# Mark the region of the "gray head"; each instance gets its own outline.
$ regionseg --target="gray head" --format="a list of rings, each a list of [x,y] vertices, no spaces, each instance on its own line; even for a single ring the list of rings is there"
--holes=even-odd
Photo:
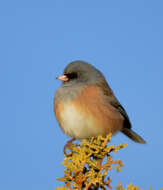
[[[64,70],[64,72],[62,76],[58,77],[59,80],[63,81],[63,85],[66,86],[76,85],[89,84],[95,84],[104,80],[105,80],[104,76],[103,75],[100,71],[90,64],[86,63],[88,62],[80,61],[76,61],[69,63]]]

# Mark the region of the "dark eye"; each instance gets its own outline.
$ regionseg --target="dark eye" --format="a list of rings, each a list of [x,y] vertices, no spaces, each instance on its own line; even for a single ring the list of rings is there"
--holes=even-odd
[[[77,73],[67,73],[66,75],[70,80],[73,79],[77,78],[77,76],[78,78]]]

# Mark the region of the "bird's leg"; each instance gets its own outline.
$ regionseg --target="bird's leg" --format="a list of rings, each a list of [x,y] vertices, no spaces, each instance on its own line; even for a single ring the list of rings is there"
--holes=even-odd
[[[70,145],[71,147],[72,143],[75,139],[75,138],[70,139],[72,140],[67,141],[67,142],[64,147],[64,154],[67,155],[66,150],[69,149],[71,150]]]

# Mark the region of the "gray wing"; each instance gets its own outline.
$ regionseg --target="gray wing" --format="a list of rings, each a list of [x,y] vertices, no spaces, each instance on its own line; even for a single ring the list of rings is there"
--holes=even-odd
[[[119,102],[114,95],[113,91],[111,89],[105,80],[101,81],[101,82],[97,84],[103,91],[104,95],[108,97],[107,98],[110,104],[119,111],[124,118],[124,123],[123,127],[126,128],[131,129],[132,126],[127,113],[123,107]]]

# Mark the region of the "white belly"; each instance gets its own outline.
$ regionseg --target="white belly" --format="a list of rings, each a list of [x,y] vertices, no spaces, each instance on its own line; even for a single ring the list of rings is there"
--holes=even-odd
[[[67,103],[64,107],[63,111],[61,115],[61,124],[62,128],[67,135],[71,137],[73,137],[77,139],[88,138],[93,136],[97,136],[102,133],[101,129],[99,127],[97,128],[91,117],[92,116],[87,116],[81,113],[77,110],[75,108],[72,104],[70,105],[71,104],[67,105]]]

